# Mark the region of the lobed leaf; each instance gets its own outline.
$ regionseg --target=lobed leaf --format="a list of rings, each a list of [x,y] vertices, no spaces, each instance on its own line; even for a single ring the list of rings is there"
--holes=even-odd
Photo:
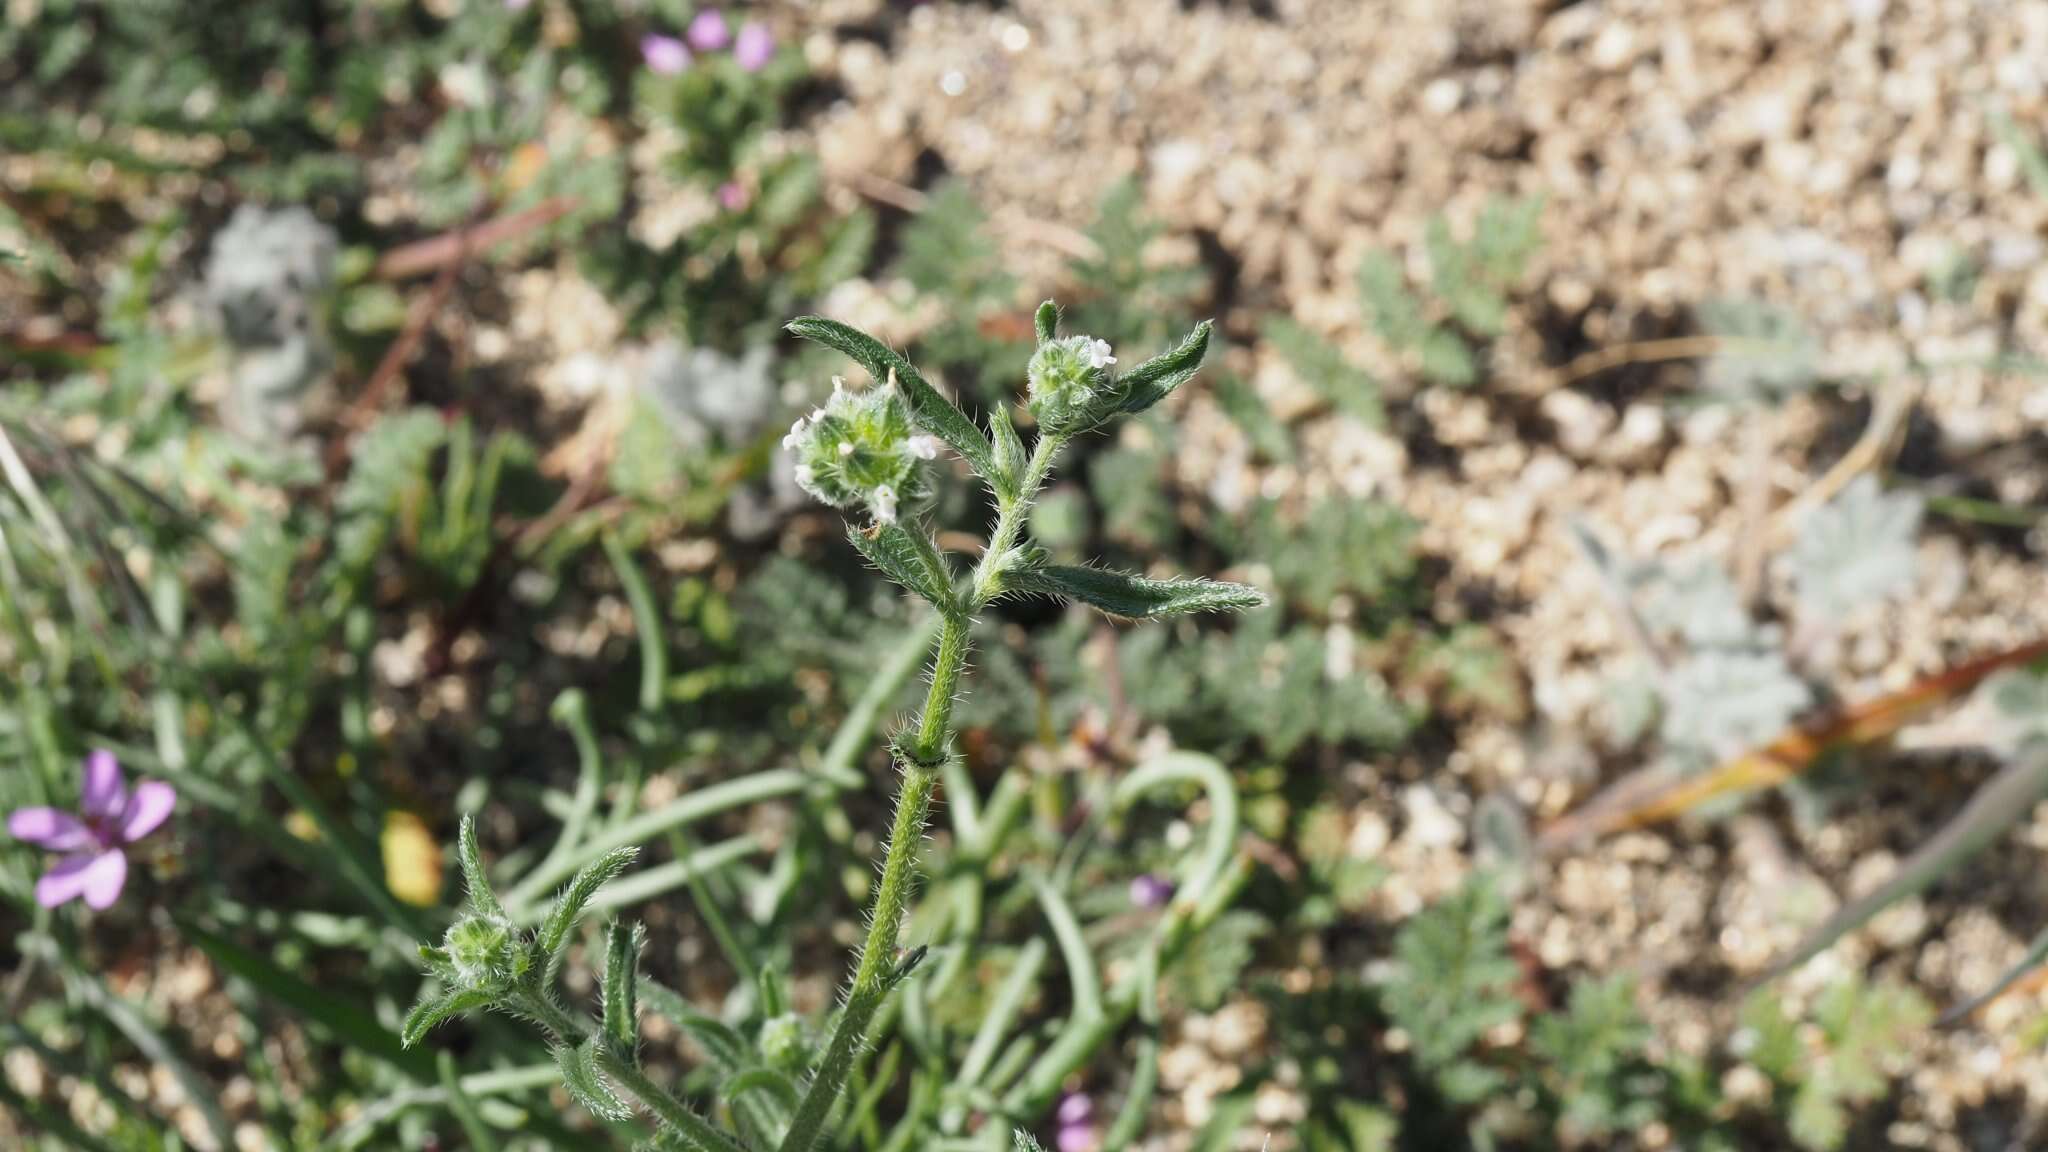
[[[1113,617],[1133,620],[1158,619],[1198,612],[1246,610],[1262,606],[1268,601],[1264,593],[1247,585],[1196,578],[1157,580],[1125,573],[1082,566],[1048,566],[1011,572],[1004,578],[1005,592],[1050,596],[1082,602]]]
[[[996,471],[994,456],[989,440],[968,416],[927,382],[905,357],[858,329],[822,317],[808,316],[792,321],[787,329],[796,336],[829,346],[860,363],[878,382],[893,377],[919,426],[949,444],[980,476],[993,476]]]
[[[925,599],[943,613],[957,612],[953,573],[934,541],[921,529],[912,529],[899,523],[877,522],[864,527],[849,523],[847,527],[848,538],[870,563],[897,584]]]

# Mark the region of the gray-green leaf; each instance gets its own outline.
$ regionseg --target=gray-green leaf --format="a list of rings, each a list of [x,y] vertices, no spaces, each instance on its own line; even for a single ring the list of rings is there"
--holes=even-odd
[[[1083,602],[1113,617],[1136,620],[1161,618],[1199,612],[1248,610],[1266,604],[1265,593],[1246,585],[1195,578],[1156,580],[1131,574],[1082,566],[1047,566],[1009,573],[1004,580],[1005,592],[1050,596]]]
[[[1175,348],[1146,361],[1118,380],[1123,397],[1118,410],[1130,413],[1140,412],[1154,405],[1195,375],[1204,359],[1214,323],[1204,320]]]
[[[953,574],[938,546],[924,531],[908,528],[899,523],[878,522],[865,527],[848,524],[848,538],[870,563],[896,583],[925,599],[942,612],[956,611]]]
[[[574,1047],[563,1045],[556,1048],[554,1054],[565,1085],[572,1097],[593,1116],[601,1120],[617,1122],[630,1119],[633,1111],[604,1078],[597,1064],[597,1042],[594,1038]]]

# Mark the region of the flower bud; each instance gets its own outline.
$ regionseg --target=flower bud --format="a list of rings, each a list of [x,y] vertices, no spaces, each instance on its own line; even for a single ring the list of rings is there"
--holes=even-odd
[[[810,1038],[802,1018],[792,1013],[786,1013],[766,1019],[762,1024],[757,1043],[763,1060],[771,1067],[786,1072],[794,1073],[801,1070],[809,1061]]]
[[[502,990],[519,982],[531,967],[531,956],[518,930],[508,922],[494,917],[470,916],[458,921],[450,927],[444,940],[444,951],[457,976],[466,987],[479,990]]]
[[[835,392],[823,407],[796,421],[782,443],[796,458],[796,482],[817,499],[838,508],[866,507],[878,521],[894,522],[900,505],[915,505],[930,493],[922,462],[937,458],[937,439],[915,432],[908,406],[892,383],[858,392],[848,390],[835,378]]]
[[[1094,412],[1113,386],[1109,367],[1117,362],[1107,341],[1085,336],[1076,336],[1043,342],[1028,364],[1029,392],[1027,406],[1042,428],[1056,434],[1079,433],[1095,422]]]

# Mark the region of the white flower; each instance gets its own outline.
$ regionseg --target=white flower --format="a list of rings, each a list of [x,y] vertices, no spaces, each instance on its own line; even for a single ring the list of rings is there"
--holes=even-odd
[[[939,442],[936,437],[929,435],[916,435],[909,438],[906,444],[909,451],[914,457],[924,460],[935,460],[938,454]]]
[[[837,447],[837,452],[839,456],[843,458],[851,456],[855,450],[854,444],[849,440],[841,440]]]
[[[813,487],[814,475],[812,468],[808,465],[795,465],[794,473],[795,479],[799,486],[809,490]]]
[[[785,450],[793,450],[797,448],[807,428],[807,418],[800,416],[793,422],[787,435],[782,439],[781,444]]]
[[[1099,339],[1091,339],[1082,347],[1082,352],[1092,368],[1100,369],[1117,363],[1117,358],[1111,355],[1112,347],[1107,341]]]
[[[892,486],[884,484],[876,487],[871,498],[872,509],[877,520],[886,523],[895,523],[897,516],[897,494]]]

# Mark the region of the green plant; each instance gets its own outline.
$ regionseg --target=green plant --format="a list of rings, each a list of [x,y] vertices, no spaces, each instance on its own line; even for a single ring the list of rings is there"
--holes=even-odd
[[[1057,309],[1048,302],[1038,312],[1039,350],[1031,362],[1029,407],[1041,431],[1029,451],[1001,409],[986,432],[932,388],[907,361],[857,330],[814,317],[793,322],[792,331],[851,356],[879,382],[863,393],[838,389],[826,407],[796,423],[786,440],[806,489],[828,504],[870,512],[872,522],[848,528],[854,546],[891,580],[929,603],[940,621],[928,693],[917,721],[892,740],[892,757],[903,774],[864,947],[829,1042],[817,1053],[777,1040],[765,1066],[737,1071],[724,1091],[727,1098],[757,1088],[781,1110],[742,1112],[734,1134],[700,1116],[642,1070],[637,1057],[640,932],[615,920],[606,933],[602,1018],[594,1022],[562,1007],[554,987],[578,919],[637,854],[627,843],[574,843],[560,860],[587,859],[533,930],[514,916],[564,869],[542,866],[501,901],[490,883],[470,822],[464,822],[460,855],[468,889],[468,911],[424,957],[440,989],[424,995],[403,1028],[409,1046],[444,1019],[485,1007],[527,1018],[549,1035],[565,1086],[598,1119],[621,1122],[634,1114],[628,1096],[651,1116],[664,1146],[710,1150],[741,1148],[753,1141],[806,1152],[829,1142],[845,1090],[890,993],[916,970],[927,950],[897,951],[900,928],[911,901],[917,851],[933,793],[952,765],[952,711],[970,646],[972,616],[1006,596],[1046,596],[1084,603],[1116,618],[1145,619],[1257,606],[1264,597],[1248,587],[1197,580],[1156,580],[1108,570],[1050,564],[1026,532],[1026,515],[1066,442],[1124,414],[1149,408],[1195,374],[1208,345],[1206,323],[1172,351],[1118,375],[1106,345],[1085,337],[1059,338]],[[1076,985],[1076,1020],[1013,1091],[1012,1113],[1043,1107],[1073,1062],[1085,1058],[1123,1015],[1147,1010],[1143,993],[1160,972],[1168,940],[1215,920],[1220,910],[1199,905],[1218,892],[1226,857],[1212,852],[1169,928],[1137,970],[1136,982],[1102,997],[1070,913],[1052,887],[1038,886]],[[962,580],[921,521],[929,494],[924,468],[941,442],[959,455],[995,498],[996,517],[979,564]],[[1142,774],[1125,788],[1149,787]]]
[[[1738,1038],[1738,1049],[1786,1097],[1782,1107],[1790,1134],[1800,1146],[1818,1152],[1842,1148],[1848,1136],[1848,1106],[1879,1098],[1887,1087],[1886,1069],[1905,1040],[1929,1024],[1933,1015],[1924,1000],[1910,989],[1887,983],[1868,984],[1852,976],[1829,986],[1813,1005],[1811,1038],[1777,1001],[1759,993],[1745,1002],[1740,1015],[1744,1031]]]
[[[1396,256],[1376,250],[1362,262],[1357,278],[1370,326],[1394,351],[1410,358],[1427,381],[1455,387],[1471,386],[1482,377],[1477,348],[1503,334],[1508,312],[1508,296],[1518,287],[1528,261],[1541,242],[1539,199],[1489,200],[1473,223],[1470,240],[1457,240],[1446,217],[1436,215],[1426,225],[1424,246],[1429,271],[1427,295],[1411,287]]]

